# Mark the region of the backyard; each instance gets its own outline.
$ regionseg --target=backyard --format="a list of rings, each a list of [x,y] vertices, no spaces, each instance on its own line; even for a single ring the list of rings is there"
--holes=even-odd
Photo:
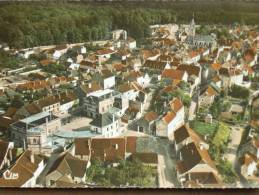
[[[117,187],[153,187],[157,186],[157,170],[150,166],[145,165],[137,160],[127,160],[119,162],[118,167],[106,166],[103,162],[99,161],[92,161],[91,167],[87,170],[86,175],[87,176],[86,181],[89,183],[93,183],[96,185],[106,187],[110,186]]]
[[[195,130],[198,133],[203,136],[208,135],[210,137],[212,137],[214,134],[217,128],[218,123],[215,121],[214,121],[211,123],[207,123],[202,121],[196,120],[195,120],[191,122],[190,123],[191,128]]]

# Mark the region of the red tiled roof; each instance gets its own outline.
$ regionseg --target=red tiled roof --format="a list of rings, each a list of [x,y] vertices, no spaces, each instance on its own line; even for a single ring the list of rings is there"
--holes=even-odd
[[[174,112],[169,112],[163,117],[163,121],[167,123],[168,124],[176,117],[176,113]]]
[[[153,111],[149,112],[147,112],[144,116],[145,120],[149,122],[156,120],[158,117],[157,113]]]
[[[162,73],[162,77],[165,78],[169,78],[173,80],[182,80],[184,75],[184,71],[171,69],[165,69]]]
[[[110,49],[104,49],[96,51],[97,56],[98,55],[102,55],[111,54],[115,52],[116,51],[114,51]]]
[[[182,101],[178,98],[174,98],[171,102],[170,100],[170,103],[169,103],[172,110],[173,111],[176,113],[183,107]]]

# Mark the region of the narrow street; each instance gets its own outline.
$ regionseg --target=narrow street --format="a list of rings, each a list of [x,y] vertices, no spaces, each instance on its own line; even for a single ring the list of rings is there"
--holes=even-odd
[[[159,157],[158,160],[158,171],[160,171],[159,180],[159,187],[164,188],[174,188],[178,184],[175,172],[175,166],[176,160],[172,158],[173,154],[169,140],[161,138],[157,138],[158,150]]]
[[[226,159],[232,163],[233,168],[235,168],[236,164],[238,159],[236,159],[237,155],[237,150],[239,145],[241,141],[242,135],[244,130],[245,129],[239,126],[232,126],[231,129],[231,141],[228,145],[228,148],[224,156]]]
[[[164,156],[160,155],[158,155],[158,175],[159,183],[159,187],[164,188],[173,188],[174,186],[174,185],[171,181],[167,180],[168,176],[168,172],[166,170],[165,160]]]

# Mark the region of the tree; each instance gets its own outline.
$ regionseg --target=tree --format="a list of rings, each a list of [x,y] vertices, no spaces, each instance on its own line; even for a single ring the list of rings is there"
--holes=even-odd
[[[22,107],[24,104],[24,102],[21,96],[19,95],[15,95],[12,100],[11,102],[11,106],[12,106],[18,109]]]
[[[86,171],[87,178],[87,182],[93,182],[101,186],[109,187],[118,186],[116,187],[123,186],[129,186],[150,187],[154,187],[155,185],[154,174],[155,174],[152,168],[153,167],[146,166],[139,161],[137,160],[122,160],[117,167],[112,167],[106,166],[103,162],[99,161],[94,161],[91,163],[91,167]]]
[[[227,145],[230,135],[230,129],[228,125],[226,123],[220,122],[217,130],[212,140],[212,146],[210,148],[210,153],[213,157],[214,159],[218,161],[221,157],[221,155],[225,149]]]
[[[223,177],[223,181],[228,184],[234,184],[237,180],[237,176],[233,168],[231,163],[228,161],[224,160],[220,160],[220,161],[217,166],[218,169],[220,173]]]
[[[247,88],[236,85],[233,85],[231,88],[230,94],[231,96],[236,98],[247,99],[249,97],[250,93],[249,89],[247,89]]]

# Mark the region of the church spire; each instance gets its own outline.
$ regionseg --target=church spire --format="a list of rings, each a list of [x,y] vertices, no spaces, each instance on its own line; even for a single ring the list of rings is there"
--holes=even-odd
[[[191,36],[195,36],[195,26],[194,15],[194,11],[193,14],[192,20],[190,26],[190,34]]]

